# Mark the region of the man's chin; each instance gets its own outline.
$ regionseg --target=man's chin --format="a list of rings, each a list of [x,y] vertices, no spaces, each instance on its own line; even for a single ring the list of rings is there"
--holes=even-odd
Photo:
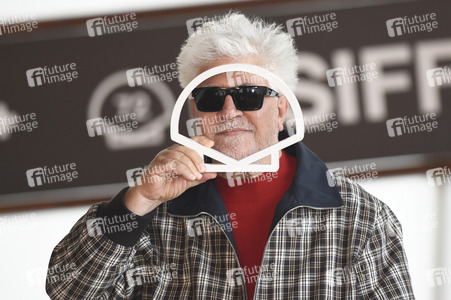
[[[227,156],[232,158],[236,160],[240,160],[245,158],[251,155],[256,152],[254,152],[249,150],[250,149],[245,149],[226,147],[217,147],[213,146],[213,150],[214,149],[222,153]]]
[[[240,160],[249,156],[257,152],[258,151],[254,141],[245,134],[233,135],[216,134],[213,139],[215,143],[212,148],[228,156],[237,160]]]

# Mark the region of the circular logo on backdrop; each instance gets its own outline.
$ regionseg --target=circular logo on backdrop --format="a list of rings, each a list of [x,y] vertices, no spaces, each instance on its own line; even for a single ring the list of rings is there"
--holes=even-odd
[[[169,127],[172,109],[175,102],[175,96],[165,82],[160,81],[132,87],[127,83],[126,70],[120,70],[108,76],[95,88],[88,105],[86,126],[90,137],[95,137],[102,136],[105,140],[107,148],[111,150],[119,150],[130,149],[153,146],[154,147],[162,145],[165,142],[166,136],[163,132]]]

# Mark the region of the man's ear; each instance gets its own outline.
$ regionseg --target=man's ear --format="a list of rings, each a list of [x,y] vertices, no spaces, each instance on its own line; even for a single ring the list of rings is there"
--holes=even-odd
[[[281,97],[280,95],[277,101],[278,117],[278,127],[279,131],[282,131],[283,129],[283,123],[287,114],[288,110],[288,102],[285,96],[283,94]]]

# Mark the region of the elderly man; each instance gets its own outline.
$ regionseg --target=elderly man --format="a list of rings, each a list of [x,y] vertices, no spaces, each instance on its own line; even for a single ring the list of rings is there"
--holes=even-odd
[[[75,274],[68,280],[47,280],[47,291],[52,299],[414,299],[402,241],[401,227],[391,210],[383,203],[346,178],[335,176],[331,187],[326,166],[302,142],[280,151],[279,169],[276,173],[250,174],[231,182],[225,175],[205,171],[204,159],[195,151],[180,145],[171,146],[157,154],[136,186],[123,190],[109,202],[95,205],[78,221],[70,232],[54,249],[50,262],[49,271],[62,266],[72,266]],[[203,135],[192,138],[206,147],[211,147],[235,159],[240,159],[273,145],[287,136],[283,124],[288,108],[287,99],[260,77],[254,76],[254,80],[235,85],[226,74],[219,74],[208,79],[192,92],[191,107],[194,118],[212,119],[216,122],[204,122]],[[238,13],[232,13],[207,23],[187,39],[178,58],[181,85],[185,86],[198,74],[213,67],[230,63],[248,63],[266,67],[278,75],[293,89],[296,83],[297,55],[293,40],[280,27],[258,19],[250,20]],[[209,130],[220,124],[222,130]],[[269,163],[268,156],[258,163]]]

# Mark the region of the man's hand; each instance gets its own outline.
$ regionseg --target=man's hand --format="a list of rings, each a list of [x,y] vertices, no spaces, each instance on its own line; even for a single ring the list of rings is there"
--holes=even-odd
[[[144,172],[141,178],[142,185],[137,185],[129,189],[125,195],[125,204],[129,210],[138,215],[144,215],[148,213],[164,202],[174,199],[190,188],[216,177],[218,173],[210,172],[205,172],[205,166],[202,158],[196,151],[181,145],[174,145],[159,152]],[[192,139],[205,146],[211,148],[215,142],[203,136],[192,137]]]

